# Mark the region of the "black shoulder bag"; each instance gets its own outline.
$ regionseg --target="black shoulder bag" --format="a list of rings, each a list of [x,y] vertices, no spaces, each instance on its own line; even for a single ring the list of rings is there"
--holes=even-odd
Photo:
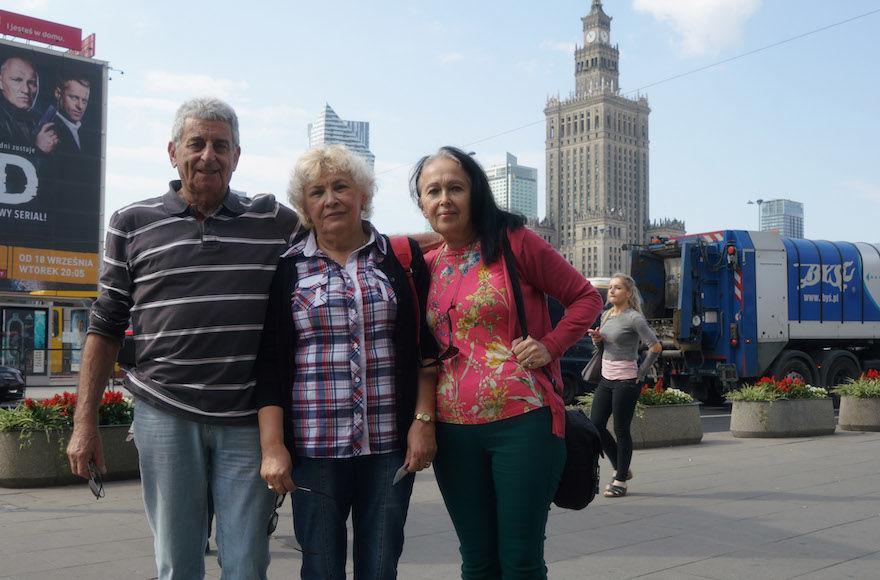
[[[559,507],[577,510],[583,509],[592,502],[599,490],[599,458],[602,453],[601,443],[597,429],[586,415],[579,410],[567,410],[565,414],[565,439],[567,458],[553,502]],[[501,236],[502,251],[511,282],[520,330],[524,340],[528,335],[528,330],[522,293],[516,264],[506,231]],[[556,380],[546,366],[541,368],[556,389]]]

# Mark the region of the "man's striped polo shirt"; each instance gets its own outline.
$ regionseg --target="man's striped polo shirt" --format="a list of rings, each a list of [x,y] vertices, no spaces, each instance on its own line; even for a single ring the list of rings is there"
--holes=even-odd
[[[259,346],[270,284],[279,258],[291,242],[300,224],[294,211],[278,203],[272,195],[260,195],[251,199],[231,189],[218,211],[200,222],[194,217],[187,203],[178,195],[180,181],[173,181],[166,195],[130,205],[113,213],[107,233],[99,297],[92,308],[89,331],[121,340],[130,320],[134,335],[136,367],[127,372],[126,386],[137,398],[188,419],[216,423],[249,423],[255,421],[253,366]]]

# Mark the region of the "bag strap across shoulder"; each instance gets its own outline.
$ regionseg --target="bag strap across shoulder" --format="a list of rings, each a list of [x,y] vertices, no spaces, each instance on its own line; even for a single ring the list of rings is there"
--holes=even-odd
[[[501,243],[503,255],[508,273],[511,283],[517,313],[517,317],[523,340],[528,336],[528,328],[525,313],[524,303],[515,259],[513,255],[508,236],[506,231],[501,234]]]
[[[510,244],[507,231],[504,231],[501,236],[501,241],[502,251],[511,283],[517,314],[521,334],[523,339],[527,338],[529,334],[521,286],[514,256]],[[546,366],[540,368],[541,370],[548,378],[555,390],[557,384],[556,379]]]
[[[418,294],[416,288],[412,266],[413,258],[409,238],[405,236],[391,236],[390,239],[391,248],[398,261],[406,274],[412,296],[413,310],[416,316],[416,341],[420,341],[421,333],[420,324],[421,320],[419,306]]]

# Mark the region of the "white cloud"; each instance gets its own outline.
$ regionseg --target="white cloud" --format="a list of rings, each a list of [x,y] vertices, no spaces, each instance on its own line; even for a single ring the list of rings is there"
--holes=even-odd
[[[576,42],[558,41],[546,39],[541,42],[540,47],[546,49],[557,51],[569,55],[573,54],[576,48]]]
[[[443,54],[438,57],[438,61],[442,64],[451,64],[463,60],[464,56],[460,53],[456,52],[449,53]]]
[[[244,81],[221,78],[200,74],[180,74],[158,70],[145,73],[145,89],[157,93],[188,95],[186,96],[209,95],[224,99],[229,99],[239,96],[249,88],[249,84]]]
[[[648,13],[658,20],[671,26],[678,38],[678,47],[685,56],[698,56],[715,53],[735,43],[740,39],[745,23],[758,9],[762,0],[632,0],[635,10]]]

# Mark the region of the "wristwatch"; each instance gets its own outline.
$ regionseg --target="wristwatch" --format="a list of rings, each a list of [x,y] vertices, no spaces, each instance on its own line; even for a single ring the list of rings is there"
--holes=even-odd
[[[431,413],[423,412],[418,412],[414,415],[414,419],[421,421],[425,423],[431,423],[434,421],[433,417]]]

